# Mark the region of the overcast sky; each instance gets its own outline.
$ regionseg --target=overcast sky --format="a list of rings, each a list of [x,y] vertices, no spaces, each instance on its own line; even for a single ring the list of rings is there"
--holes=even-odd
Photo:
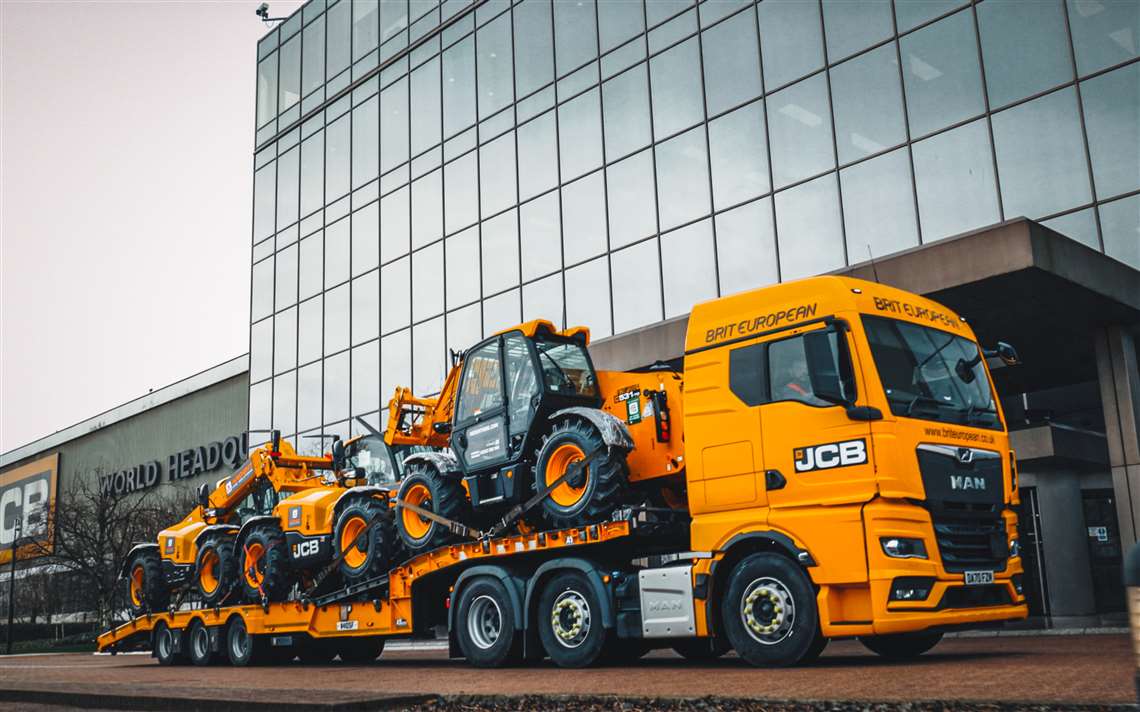
[[[259,2],[242,0],[169,2],[57,2],[0,0],[0,452],[9,450],[245,352],[248,346],[251,174],[256,43],[266,29],[253,13]],[[270,4],[274,15],[286,15],[302,3],[277,0]]]

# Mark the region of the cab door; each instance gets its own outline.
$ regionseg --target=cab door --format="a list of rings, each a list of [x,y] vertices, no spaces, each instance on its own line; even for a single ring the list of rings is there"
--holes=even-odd
[[[500,337],[496,337],[476,347],[466,356],[455,413],[451,444],[464,469],[465,474],[470,474],[500,465],[506,461],[508,454],[508,438],[507,417],[503,388],[503,375]]]

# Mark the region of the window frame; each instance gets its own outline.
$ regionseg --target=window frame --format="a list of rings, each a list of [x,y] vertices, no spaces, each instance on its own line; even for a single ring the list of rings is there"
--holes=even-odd
[[[740,402],[750,408],[780,403],[795,403],[818,409],[841,407],[845,408],[856,404],[859,396],[858,370],[855,364],[851,342],[851,329],[844,319],[825,317],[822,328],[808,328],[798,333],[739,346],[729,350],[729,390]],[[835,333],[840,381],[850,381],[849,400],[847,404],[828,402],[816,404],[795,398],[773,398],[771,378],[771,362],[769,352],[771,345],[804,338],[810,334],[824,334]],[[746,397],[754,394],[742,394],[734,378],[734,361],[738,354],[742,356],[757,348],[760,352],[757,360],[762,370],[759,398],[751,401]]]

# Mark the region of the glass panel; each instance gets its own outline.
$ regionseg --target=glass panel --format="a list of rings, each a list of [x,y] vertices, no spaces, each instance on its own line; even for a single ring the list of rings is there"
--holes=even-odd
[[[1045,226],[1082,243],[1091,248],[1100,251],[1100,246],[1097,230],[1096,219],[1093,207],[1041,222]]]
[[[484,221],[481,226],[481,247],[483,286],[483,295],[495,293],[519,283],[519,250],[516,212],[512,210],[494,218]]]
[[[353,60],[359,59],[378,46],[378,15],[377,0],[353,0]]]
[[[825,272],[845,266],[840,214],[835,174],[829,174],[777,194],[775,206],[782,281],[787,281]]]
[[[835,159],[826,78],[822,73],[769,96],[768,102],[770,147],[772,156],[772,168],[776,189],[835,167]]]
[[[250,387],[250,402],[249,425],[250,429],[267,429],[272,428],[271,415],[272,381],[266,381]]]
[[[762,94],[758,40],[753,12],[740,13],[704,32],[702,45],[704,56],[704,70],[707,110],[710,115],[714,115]]]
[[[349,285],[345,284],[325,293],[324,326],[324,351],[326,355],[338,352],[348,347],[350,307],[349,302]]]
[[[696,8],[690,10],[652,29],[648,34],[648,49],[649,53],[655,53],[683,39],[696,33],[698,29],[698,21]]]
[[[1072,80],[1073,72],[1062,4],[1055,2],[1047,3],[1030,0],[1001,0],[997,2],[985,2],[978,5],[977,14],[985,65],[986,83],[991,109]],[[1014,40],[1022,37],[1033,39],[1027,42]]]
[[[294,148],[278,159],[277,192],[277,229],[280,230],[298,220],[299,195],[299,149]]]
[[[317,297],[301,303],[299,310],[299,326],[298,362],[302,364],[310,362],[320,358],[322,354],[323,316],[323,297],[319,295]]]
[[[251,382],[256,382],[264,379],[272,375],[272,364],[274,343],[273,336],[274,319],[264,319],[251,326],[250,335],[250,372],[249,377]]]
[[[409,23],[408,4],[405,0],[383,0],[380,5],[380,15],[379,26],[381,43],[400,33],[407,28]]]
[[[413,321],[418,321],[442,312],[444,308],[443,243],[437,243],[412,254],[412,309]]]
[[[831,69],[831,84],[839,158],[839,163],[847,163],[884,150],[905,141],[906,131],[897,59],[894,44],[889,44],[864,54]]]
[[[274,373],[279,374],[296,367],[297,347],[297,311],[294,306],[275,315],[274,320]]]
[[[513,435],[527,432],[531,416],[531,399],[540,390],[534,365],[528,345],[528,340],[517,334],[510,334],[503,338],[504,367],[508,391],[509,419],[510,425],[509,432]],[[583,366],[586,359],[582,358]]]
[[[703,129],[697,128],[656,146],[656,161],[660,230],[665,230],[704,215],[710,211],[709,183],[705,133]]]
[[[379,270],[374,270],[367,274],[352,281],[352,298],[351,315],[352,343],[357,344],[374,339],[379,335]]]
[[[277,253],[276,262],[275,295],[275,310],[280,310],[297,302],[297,250],[295,244]]]
[[[695,37],[651,59],[650,64],[654,133],[658,138],[671,135],[704,119],[698,41]]]
[[[765,198],[720,214],[715,217],[717,248],[720,258],[718,268],[721,295],[726,295],[774,283],[779,279],[771,198]]]
[[[478,166],[475,152],[473,151],[444,166],[445,233],[450,234],[471,224],[478,220]]]
[[[1080,128],[1075,90],[1070,87],[994,115],[992,121],[1005,216],[1022,215],[1033,218],[1058,212],[1091,201],[1086,158]]]
[[[411,75],[411,153],[415,155],[441,141],[440,65],[440,59],[436,57],[413,71]]]
[[[440,317],[431,321],[413,327],[413,384],[415,393],[425,395],[438,393],[442,386],[447,369],[446,352],[444,337],[444,318]]]
[[[379,175],[379,156],[378,97],[374,96],[354,109],[352,115],[352,182],[353,188],[361,186]]]
[[[257,242],[275,233],[275,202],[276,180],[276,163],[272,163],[255,172],[254,187],[254,242]]]
[[[607,246],[605,215],[604,189],[602,172],[598,172],[563,187],[562,193],[564,224],[564,256],[567,264],[573,264],[592,257],[605,251]]]
[[[320,16],[304,28],[303,37],[302,94],[306,96],[323,84],[325,79],[324,65],[325,61],[325,23],[324,16]]]
[[[904,147],[879,157],[850,166],[840,172],[849,260],[853,263],[862,262],[871,257],[877,258],[918,244],[917,227],[908,150]]]
[[[273,393],[273,415],[272,428],[281,430],[286,433],[295,432],[296,386],[296,372],[290,372],[275,378],[273,382],[274,386]]]
[[[968,0],[895,0],[895,11],[897,20],[898,32],[904,32],[962,5],[966,4]]]
[[[521,126],[517,129],[520,199],[525,199],[554,187],[558,181],[558,159],[555,129],[555,112],[549,112]]]
[[[602,89],[605,132],[605,144],[607,159],[611,161],[649,144],[652,140],[650,123],[648,83],[645,63],[640,65],[604,83]]]
[[[563,181],[570,180],[602,165],[602,149],[600,95],[598,89],[594,89],[558,107],[558,118],[561,176]]]
[[[375,268],[379,263],[379,202],[374,202],[352,215],[352,275],[358,275]]]
[[[350,255],[349,220],[342,220],[326,228],[325,233],[325,278],[324,283],[326,289],[347,280],[349,276]]]
[[[444,136],[449,137],[474,123],[476,115],[476,100],[474,38],[470,36],[445,50],[443,54],[443,104]]]
[[[256,122],[258,127],[263,126],[277,115],[277,72],[278,54],[274,53],[258,63],[257,82],[256,92],[257,96]]]
[[[319,133],[301,143],[300,166],[300,215],[308,215],[323,206],[324,174],[324,133]]]
[[[516,288],[487,299],[483,303],[483,336],[492,334],[520,323],[520,290]]]
[[[381,268],[381,287],[384,291],[384,297],[381,302],[381,333],[389,333],[397,329],[408,326],[410,317],[410,303],[411,299],[410,284],[410,258],[404,257]]]
[[[927,242],[999,221],[999,214],[989,138],[984,121],[977,121],[915,144],[912,148],[923,240]]]
[[[758,6],[758,18],[763,56],[765,82],[768,91],[783,85],[823,66],[823,50],[819,9],[816,1],[790,0],[767,0]]]
[[[1106,254],[1135,268],[1140,270],[1140,195],[1135,195],[1130,197],[1104,204],[1099,207],[1102,231]]]
[[[349,353],[343,353],[325,360],[324,385],[324,401],[323,416],[326,423],[343,420],[349,416]]]
[[[621,2],[602,2],[597,6],[598,10],[599,31],[601,44],[601,51],[605,52],[616,47],[644,31],[644,9],[640,0],[625,0]]]
[[[555,40],[557,75],[561,76],[597,56],[597,33],[595,23],[595,6],[593,0],[580,0],[576,2],[554,2]]]
[[[381,237],[380,252],[381,262],[387,262],[408,252],[410,243],[410,215],[409,197],[410,191],[409,187],[404,187],[382,198],[380,202],[381,224]]]
[[[379,383],[379,341],[374,341],[354,349],[351,353],[352,384],[351,389],[351,413],[361,413],[378,410],[380,406]]]
[[[749,0],[708,0],[702,2],[699,9],[700,13],[700,20],[702,29],[738,10],[744,6],[754,4]]]
[[[1140,4],[1130,0],[1067,0],[1078,73],[1082,76],[1136,57],[1140,48]]]
[[[510,13],[506,13],[479,29],[477,38],[478,56],[479,118],[482,119],[492,115],[513,102],[512,47]]]
[[[823,0],[822,5],[824,21],[826,30],[827,52],[829,61],[834,62],[889,38],[893,33],[890,0],[862,0],[856,3],[849,0]]]
[[[381,389],[382,399],[390,398],[396,387],[408,387],[412,386],[411,371],[411,330],[409,329],[384,337],[381,341]]]
[[[300,241],[299,256],[299,299],[305,299],[321,291],[322,287],[323,267],[323,234],[319,232]]]
[[[515,66],[515,78],[517,95],[523,97],[554,80],[554,59],[553,54],[551,5],[549,0],[525,0],[514,8]]]
[[[481,347],[468,356],[465,362],[461,388],[456,409],[455,421],[460,422],[473,418],[480,413],[501,407],[503,403],[503,390],[499,343],[495,340]]]
[[[330,202],[349,192],[350,174],[350,117],[346,115],[333,123],[326,130],[326,203]]]
[[[335,77],[350,65],[351,14],[351,3],[341,2],[329,9],[326,15],[327,21],[327,36],[326,77],[331,78]]]
[[[451,309],[477,300],[480,296],[479,274],[477,267],[480,263],[478,236],[478,227],[473,227],[446,239],[446,260],[447,278],[446,283],[447,307]]]
[[[317,428],[321,425],[322,407],[322,364],[315,363],[298,370],[297,399],[297,412],[298,429],[303,431],[308,429]]]
[[[449,312],[446,316],[447,351],[461,351],[472,347],[482,338],[481,315],[481,305],[476,303],[455,311]]]
[[[520,242],[523,280],[528,281],[534,278],[560,269],[562,265],[561,248],[561,232],[559,207],[559,193],[554,191],[520,207]]]
[[[540,318],[548,319],[559,328],[564,327],[563,312],[563,275],[558,273],[524,286],[522,290],[523,306],[523,321]]]
[[[278,111],[283,112],[293,106],[300,100],[301,48],[301,36],[296,36],[282,45],[280,52],[280,71]]]
[[[1140,64],[1133,64],[1081,83],[1081,91],[1097,195],[1101,199],[1140,188],[1140,127]]]
[[[712,221],[708,219],[661,236],[662,269],[664,285],[665,317],[667,319],[689,312],[696,303],[715,298],[717,294],[717,262],[714,244]],[[733,254],[725,254],[725,260],[736,259]]]
[[[381,122],[380,133],[382,150],[380,152],[381,174],[407,161],[409,157],[408,116],[408,81],[405,77],[380,93],[381,111]]]
[[[652,151],[646,150],[607,168],[608,208],[611,248],[623,246],[657,232]]]
[[[515,204],[517,200],[515,180],[516,173],[515,156],[515,138],[512,131],[480,148],[480,182],[482,215],[492,215]]]
[[[768,381],[770,385],[772,401],[797,401],[813,406],[828,406],[833,404],[816,396],[812,387],[812,379],[809,368],[805,336],[777,340],[771,343],[768,350]],[[831,332],[827,337],[832,346],[831,353],[833,364],[837,362],[837,350],[835,346],[835,333]]]
[[[565,271],[566,292],[576,296],[566,304],[566,323],[573,325],[587,325],[591,331],[591,336],[595,340],[612,334],[611,323],[608,261],[603,257]],[[524,289],[524,311],[528,308],[527,293]]]
[[[761,100],[724,116],[709,123],[709,136],[715,209],[719,210],[770,191],[764,121],[764,106]]]
[[[661,287],[657,239],[652,239],[612,253],[611,262],[613,279],[614,333],[621,333],[661,320]],[[578,292],[572,292],[575,296],[570,303],[576,302]]]
[[[442,171],[437,170],[411,183],[412,245],[413,249],[438,239],[442,235],[443,223]]]
[[[901,39],[907,105],[912,136],[919,136],[981,113],[984,107],[972,14],[964,10]]]
[[[674,16],[683,10],[693,6],[695,0],[648,0],[646,4],[647,23],[649,27],[653,27]]]

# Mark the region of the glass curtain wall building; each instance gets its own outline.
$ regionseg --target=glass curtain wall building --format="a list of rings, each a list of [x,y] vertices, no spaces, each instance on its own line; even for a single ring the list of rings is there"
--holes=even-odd
[[[824,272],[1019,216],[1034,218],[1118,260],[1140,267],[1140,5],[1131,0],[917,0],[705,0],[488,0],[477,2],[422,0],[311,0],[258,44],[251,318],[250,426],[296,434],[357,432],[349,418],[360,414],[376,423],[396,384],[426,395],[440,389],[451,349],[464,349],[491,332],[532,317],[588,326],[597,339],[686,313],[695,301]]]

